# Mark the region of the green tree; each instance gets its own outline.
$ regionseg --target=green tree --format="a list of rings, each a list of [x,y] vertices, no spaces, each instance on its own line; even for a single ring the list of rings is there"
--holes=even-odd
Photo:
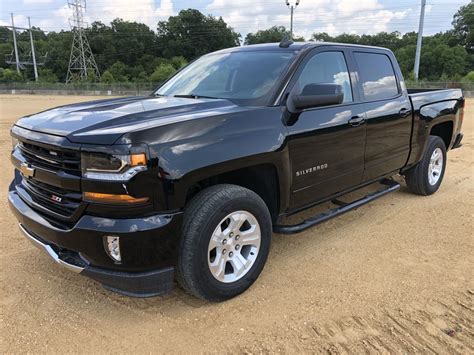
[[[311,36],[310,41],[325,42],[329,42],[333,41],[333,37],[331,37],[328,33],[324,32],[320,32],[322,33],[315,33]]]
[[[465,46],[466,50],[470,53],[474,53],[474,2],[471,1],[468,5],[462,6],[454,16],[452,24],[454,27],[453,32],[455,36],[459,39],[461,45]]]
[[[116,82],[128,82],[129,80],[128,74],[127,72],[129,68],[123,63],[119,61],[118,61],[113,64],[113,65],[109,67],[108,71],[111,73],[114,78]]]
[[[58,81],[58,77],[55,74],[51,69],[44,68],[40,68],[38,71],[38,81],[44,83],[54,83]]]
[[[204,54],[221,49],[240,45],[240,35],[227,25],[221,17],[217,18],[210,15],[206,16],[199,11],[194,9],[187,10],[181,10],[177,16],[172,16],[166,21],[159,21],[157,27],[157,36],[156,40],[159,45],[159,50],[165,58],[171,58],[175,56],[182,56],[188,60],[191,60]]]
[[[125,21],[123,19],[117,18],[111,22],[110,27],[100,22],[93,22],[87,33],[88,38],[100,70],[103,71],[117,61],[123,62],[126,66],[135,66],[143,55],[147,53],[156,56],[159,54],[156,47],[156,37],[153,31],[146,25],[142,23]]]
[[[414,80],[414,65],[416,49],[416,44],[411,44],[403,47],[396,51],[395,54],[400,67],[405,78],[407,79],[412,75]]]
[[[5,83],[19,82],[23,81],[23,77],[21,74],[14,70],[6,68],[0,68],[0,82]]]
[[[153,73],[150,77],[150,81],[154,83],[161,83],[163,82],[173,75],[176,71],[172,64],[160,64]]]
[[[103,72],[101,76],[101,82],[110,84],[115,82],[115,79],[112,73],[108,70],[107,70]]]
[[[170,64],[172,64],[175,69],[178,70],[187,65],[188,63],[186,59],[182,56],[175,56],[170,59]]]
[[[459,79],[469,71],[469,55],[464,47],[460,45],[458,45],[451,47],[445,43],[444,43],[442,38],[429,37],[424,39],[424,43],[422,49],[420,63],[420,78],[430,80],[438,80],[444,74],[445,78],[454,79],[458,78]]]
[[[470,82],[474,83],[474,71],[471,71],[463,77],[463,81]]]
[[[283,26],[273,26],[268,29],[264,30],[260,30],[255,33],[249,33],[246,35],[244,43],[247,45],[263,43],[271,43],[280,42],[284,37],[290,38],[290,32]],[[304,41],[304,38],[300,37],[294,37],[293,40],[296,41]]]
[[[70,31],[63,31],[59,32],[51,32],[47,34],[47,41],[41,43],[41,47],[37,42],[37,53],[49,53],[46,59],[45,68],[52,70],[59,80],[64,82],[66,78],[70,56],[72,39],[72,35]]]

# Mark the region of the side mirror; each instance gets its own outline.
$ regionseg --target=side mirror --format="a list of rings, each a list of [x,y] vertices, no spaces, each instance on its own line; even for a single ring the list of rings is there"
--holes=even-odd
[[[290,94],[287,101],[288,109],[291,112],[297,112],[304,109],[322,106],[340,104],[343,102],[344,96],[342,86],[337,84],[309,84],[305,86],[300,94]]]

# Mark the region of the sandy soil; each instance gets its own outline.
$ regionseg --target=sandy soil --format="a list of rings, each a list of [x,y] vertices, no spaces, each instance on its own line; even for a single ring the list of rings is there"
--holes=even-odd
[[[0,272],[1,338],[0,352],[153,352],[327,352],[331,353],[374,352],[399,352],[474,353],[474,240],[473,235],[474,185],[473,180],[474,100],[469,100],[464,125],[464,148],[450,152],[446,175],[440,190],[431,197],[413,196],[404,188],[357,210],[300,234],[291,236],[275,235],[269,260],[260,278],[250,290],[238,298],[217,305],[195,300],[176,287],[171,295],[148,299],[127,298],[107,291],[95,282],[62,269],[29,243],[20,233],[6,202],[7,188],[13,174],[8,159],[10,148],[9,128],[20,116],[67,103],[91,99],[86,97],[0,96],[0,149],[4,160],[0,174],[1,268]]]

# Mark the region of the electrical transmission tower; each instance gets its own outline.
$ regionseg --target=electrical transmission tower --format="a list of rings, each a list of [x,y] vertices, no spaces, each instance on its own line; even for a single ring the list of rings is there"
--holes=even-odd
[[[5,55],[5,63],[12,65],[16,65],[16,69],[19,74],[21,70],[25,70],[27,66],[33,66],[34,72],[35,80],[38,81],[38,71],[37,67],[45,65],[46,58],[48,53],[37,58],[36,59],[36,55],[33,38],[33,31],[39,31],[31,27],[30,16],[28,19],[29,28],[15,27],[14,22],[14,16],[12,12],[11,16],[12,26],[1,26],[12,30],[14,48],[10,55]],[[29,32],[31,50],[26,56],[20,53],[18,46],[16,37],[17,35],[17,30],[24,30]]]
[[[70,20],[71,29],[73,33],[73,38],[69,64],[66,81],[67,84],[75,79],[83,80],[87,79],[88,74],[93,74],[98,79],[100,78],[100,74],[88,41],[85,33],[84,12],[86,8],[86,0],[68,0],[69,7],[73,9],[73,16]]]

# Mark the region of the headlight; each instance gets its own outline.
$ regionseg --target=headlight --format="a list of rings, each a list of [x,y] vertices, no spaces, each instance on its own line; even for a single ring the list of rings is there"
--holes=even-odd
[[[82,176],[91,179],[120,181],[128,181],[139,172],[147,170],[147,162],[146,155],[142,153],[126,155],[117,155],[102,153],[82,153],[81,158]]]

